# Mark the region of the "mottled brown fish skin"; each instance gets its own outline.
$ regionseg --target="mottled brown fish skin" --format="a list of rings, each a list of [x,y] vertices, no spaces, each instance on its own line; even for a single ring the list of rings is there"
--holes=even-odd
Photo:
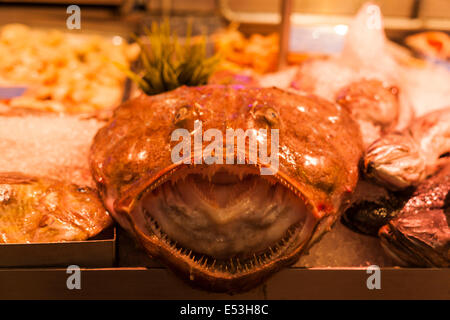
[[[195,119],[202,121],[203,132],[209,129],[219,129],[225,138],[226,129],[279,129],[279,169],[277,175],[289,183],[301,196],[312,213],[309,242],[313,242],[318,236],[330,228],[348,202],[358,178],[358,162],[362,154],[362,141],[358,127],[345,109],[338,105],[313,96],[298,95],[275,88],[255,88],[240,86],[207,85],[200,87],[181,87],[173,91],[154,96],[141,96],[125,103],[117,109],[109,123],[97,133],[92,146],[90,160],[93,175],[106,207],[120,224],[140,239],[149,254],[162,259],[174,269],[214,290],[220,287],[228,291],[254,284],[263,277],[296,260],[308,243],[303,243],[288,255],[264,268],[256,268],[243,279],[233,275],[210,276],[204,268],[183,264],[177,253],[165,248],[156,237],[147,237],[132,213],[142,194],[162,176],[177,167],[171,160],[171,150],[177,142],[171,142],[171,133],[180,127],[192,130]],[[186,119],[181,123],[174,119],[182,108],[188,109]],[[259,114],[275,114],[277,118],[266,122]],[[203,148],[210,143],[203,141]]]
[[[339,104],[347,108],[355,119],[369,121],[375,125],[380,126],[383,130],[395,126],[398,116],[398,88],[394,86],[389,87],[381,81],[372,79],[361,79],[360,81],[352,83],[340,90],[337,95],[336,99]]]
[[[336,102],[348,109],[354,119],[358,122],[363,137],[364,145],[367,146],[375,140],[387,132],[391,131],[396,126],[398,118],[400,106],[399,105],[398,88],[394,86],[389,86],[385,83],[381,81],[372,79],[363,79],[354,82],[343,88],[337,93]]]
[[[448,164],[435,176],[430,178],[421,184],[400,212],[385,226],[380,229],[379,233],[383,245],[388,252],[403,264],[424,267],[450,267],[450,214],[449,210],[450,206],[450,164]]]
[[[24,174],[6,172],[8,173],[0,173],[0,243],[38,243],[47,242],[78,241],[85,240],[96,235],[113,222],[105,209],[95,190],[87,187],[83,187],[58,181],[53,179],[29,176]]]

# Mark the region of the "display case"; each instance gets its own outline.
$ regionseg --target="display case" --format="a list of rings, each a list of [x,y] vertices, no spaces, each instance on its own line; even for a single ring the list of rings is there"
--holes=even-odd
[[[181,279],[160,261],[145,252],[145,241],[135,239],[117,222],[94,238],[78,241],[35,243],[0,243],[0,299],[289,299],[450,299],[450,275],[448,251],[443,253],[447,266],[422,267],[400,264],[384,251],[377,235],[363,235],[347,228],[339,218],[326,234],[297,261],[277,272],[248,291],[230,294],[200,289]],[[225,51],[219,53],[228,60],[223,68],[252,79],[275,86],[281,85],[276,73],[303,81],[306,77],[298,79],[300,72],[297,67],[315,61],[325,61],[340,54],[345,47],[349,29],[360,6],[361,1],[255,1],[215,0],[188,1],[168,0],[152,1],[56,1],[1,1],[0,6],[0,45],[2,26],[13,24],[25,24],[32,30],[57,30],[65,35],[95,35],[128,45],[130,52],[136,49],[136,42],[152,50],[150,41],[146,35],[152,24],[169,21],[171,28],[179,35],[180,43],[185,45],[185,33],[190,27],[194,41],[206,36],[207,57],[213,56],[218,51],[216,36],[225,30],[241,41],[232,53]],[[430,55],[414,45],[409,45],[405,39],[414,33],[434,31],[448,36],[450,29],[450,6],[448,1],[428,0],[404,0],[400,1],[377,1],[382,13],[387,46],[393,61],[402,66],[418,67],[419,71],[409,73],[412,80],[417,74],[426,78],[427,74],[421,73],[429,63],[442,69],[434,97],[442,104],[449,92],[441,80],[450,78],[443,70],[449,70],[450,48],[448,57]],[[98,121],[98,128],[105,126],[114,115],[114,110],[120,103],[145,93],[142,87],[130,80],[130,74],[142,75],[143,61],[136,62],[138,53],[123,54],[133,58],[120,60],[130,64],[110,70],[115,77],[119,69],[123,72],[114,85],[121,89],[120,100],[107,107],[95,107],[71,116]],[[2,71],[10,70],[0,65],[0,117],[18,117],[9,113],[11,98],[22,96],[24,85],[16,83],[4,85]],[[67,290],[67,268],[70,264],[81,267],[83,290]],[[66,20],[70,15],[66,10],[69,4],[81,7],[81,29],[67,30]],[[372,265],[380,266],[381,289],[368,289],[367,281],[371,274],[367,268]],[[270,67],[258,65],[259,69],[251,64],[252,59],[273,60]],[[93,83],[100,78],[100,67],[89,73],[87,79]],[[104,181],[95,176],[88,179],[91,187],[98,188]],[[427,37],[432,47],[446,48],[450,42],[442,43]],[[108,91],[94,85],[92,91],[108,96]],[[276,47],[276,55],[259,57],[259,52],[266,53]],[[82,90],[71,79],[69,91]],[[86,103],[78,101],[67,93],[70,104]],[[61,89],[62,84],[49,85],[50,90]],[[440,155],[443,164],[448,158],[448,151]],[[102,55],[99,63],[112,62]],[[245,49],[254,45],[260,52]],[[419,100],[423,97],[411,94],[410,98]],[[87,53],[79,61],[90,60]],[[60,62],[65,69],[71,62]],[[105,189],[99,188],[100,194],[105,197]],[[95,171],[83,164],[83,170]],[[90,102],[95,101],[97,96],[93,93]],[[50,93],[43,101],[52,100]],[[66,114],[69,107],[58,114]],[[244,58],[250,62],[241,63]],[[287,91],[296,89],[293,85]],[[91,142],[95,138],[85,138]]]

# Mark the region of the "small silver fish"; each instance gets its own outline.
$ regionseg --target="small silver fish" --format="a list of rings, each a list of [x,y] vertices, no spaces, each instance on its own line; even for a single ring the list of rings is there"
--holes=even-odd
[[[449,157],[443,157],[450,152],[450,107],[445,109],[432,112],[421,117],[415,120],[410,127],[400,132],[395,132],[389,133],[374,142],[368,149],[364,158],[364,168],[366,175],[392,190],[398,190],[417,185],[436,171],[442,163],[449,161]]]

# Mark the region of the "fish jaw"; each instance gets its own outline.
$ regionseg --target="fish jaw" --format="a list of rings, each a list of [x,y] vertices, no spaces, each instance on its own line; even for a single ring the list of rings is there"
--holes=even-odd
[[[240,219],[242,211],[248,213],[251,209],[243,206],[251,199],[258,197],[258,193],[249,191],[248,197],[240,201],[231,198],[232,208],[239,208],[235,217],[226,217],[226,208],[218,208],[209,212],[206,218],[190,220],[187,213],[179,225],[183,225],[205,222],[209,218],[209,224],[202,230],[191,230],[187,228],[177,233],[170,227],[171,223],[170,208],[177,204],[172,203],[162,209],[160,214],[155,214],[155,208],[168,200],[157,197],[162,194],[168,195],[167,186],[182,184],[188,174],[201,172],[202,168],[211,171],[209,166],[179,165],[157,179],[149,182],[147,186],[142,186],[139,190],[134,190],[132,195],[115,202],[111,210],[115,217],[125,217],[126,222],[122,220],[121,225],[134,235],[151,256],[157,257],[174,271],[195,286],[212,291],[233,293],[247,290],[262,282],[275,272],[295,262],[302,253],[325,232],[329,230],[338,217],[339,210],[328,207],[317,208],[317,203],[312,202],[299,191],[299,186],[291,183],[287,177],[281,172],[269,178],[257,175],[260,167],[251,165],[245,171],[249,177],[253,175],[256,187],[266,183],[269,188],[283,190],[285,202],[288,202],[298,210],[284,215],[282,210],[264,234],[265,226],[256,225],[253,231],[248,229],[237,229],[244,225],[246,218]],[[196,208],[204,202],[206,207],[211,204],[209,197],[200,195],[195,201]],[[225,246],[214,248],[215,241],[219,234],[226,235]],[[257,221],[266,220],[271,213],[258,217],[254,217],[247,227],[255,225]],[[180,236],[184,234],[196,234],[197,240],[188,242]],[[255,201],[254,206],[258,208],[269,206],[270,202]],[[255,241],[251,240],[256,237],[265,242],[263,248],[258,240],[259,247],[255,249]],[[205,242],[204,246],[195,245],[196,241]],[[208,236],[215,234],[214,240],[209,242]],[[210,230],[203,239],[201,235],[206,230]],[[191,189],[197,189],[194,185],[190,184]],[[240,250],[232,250],[240,245]],[[278,231],[278,237],[272,234]],[[217,202],[211,207],[218,207]],[[250,246],[249,252],[244,250]],[[164,214],[168,216],[164,221]],[[269,236],[273,239],[264,239]],[[238,172],[233,168],[234,174]],[[239,183],[244,183],[245,178]],[[263,194],[258,198],[264,198]]]
[[[312,96],[301,96],[273,88],[245,88],[237,86],[205,86],[193,88],[183,87],[167,93],[150,97],[142,96],[119,107],[108,124],[98,132],[92,145],[90,159],[93,175],[105,205],[119,224],[133,234],[150,255],[161,260],[193,285],[216,291],[236,292],[248,289],[284,266],[294,262],[311,243],[330,228],[348,202],[358,178],[358,162],[362,153],[362,142],[358,127],[346,110],[337,105]],[[253,225],[245,223],[244,212],[225,210],[223,204],[233,191],[242,187],[241,183],[223,193],[214,185],[219,210],[204,209],[209,206],[201,200],[195,202],[169,201],[174,192],[168,185],[176,183],[178,174],[197,182],[194,174],[207,176],[213,165],[196,164],[192,157],[190,163],[174,163],[171,159],[171,151],[174,146],[170,139],[172,131],[181,126],[188,130],[195,129],[195,120],[203,121],[203,132],[209,129],[218,129],[224,136],[227,128],[247,130],[279,128],[278,167],[274,175],[264,176],[260,174],[263,164],[259,156],[256,162],[247,162],[249,155],[245,154],[246,163],[242,165],[230,164],[226,171],[251,173],[253,181],[260,181],[260,187],[268,188],[267,181],[283,190],[282,194],[291,199],[302,218],[296,219],[294,214],[287,214],[285,224],[277,218],[268,224],[277,231],[267,231],[267,252],[253,241],[246,243],[235,236],[243,225],[249,226],[251,234],[257,237],[270,229],[264,226],[260,232],[251,229]],[[193,225],[200,225],[207,220],[206,227],[199,231],[193,228],[185,232],[190,238],[183,238],[179,229],[190,225],[176,222],[177,217],[169,219],[171,207],[193,215],[192,207],[204,205],[201,218],[191,221]],[[213,230],[223,234],[226,243],[222,248],[211,245],[205,239],[213,238]],[[256,193],[247,198],[254,208],[256,200],[267,201]],[[278,246],[282,249],[266,258],[273,246]],[[205,247],[195,243],[196,236],[205,242]],[[152,210],[158,203],[162,203],[163,210]],[[152,194],[170,193],[164,199]],[[260,115],[269,112],[269,117],[262,121]],[[242,150],[235,149],[233,156],[238,157]],[[194,192],[186,187],[181,194]],[[207,186],[207,178],[197,186]],[[186,255],[191,249],[196,258]],[[220,268],[212,268],[215,259]],[[255,253],[256,257],[251,260],[250,253]]]

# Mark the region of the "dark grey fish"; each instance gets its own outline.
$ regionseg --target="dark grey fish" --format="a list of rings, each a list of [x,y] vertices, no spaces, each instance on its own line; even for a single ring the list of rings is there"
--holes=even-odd
[[[450,165],[447,165],[431,178],[420,184],[412,196],[394,218],[387,224],[380,229],[379,234],[383,246],[387,251],[391,255],[404,265],[411,265],[425,267],[450,267],[450,261]]]
[[[360,179],[352,199],[352,204],[344,213],[341,218],[343,224],[353,230],[360,233],[374,236],[378,236],[379,229],[386,224],[397,215],[411,196],[414,190],[410,189],[394,192],[380,186],[371,181]]]

